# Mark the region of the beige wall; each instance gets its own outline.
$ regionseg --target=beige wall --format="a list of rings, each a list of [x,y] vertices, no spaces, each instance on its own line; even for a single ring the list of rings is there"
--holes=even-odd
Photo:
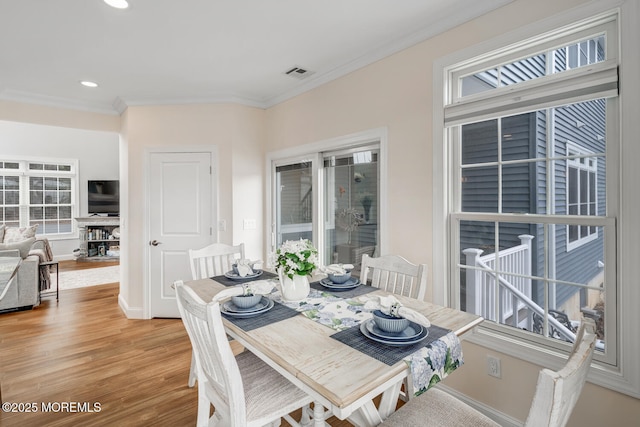
[[[520,0],[466,24],[276,106],[267,110],[267,139],[269,151],[337,137],[360,131],[386,126],[388,130],[388,146],[389,168],[388,176],[389,252],[402,254],[415,262],[432,264],[432,180],[431,175],[432,153],[432,87],[434,62],[442,57],[578,5],[589,2],[578,0]],[[524,420],[528,411],[540,367],[498,353],[502,363],[502,379],[491,378],[486,373],[486,355],[496,353],[477,345],[465,343],[465,366],[445,381],[447,385],[516,419]],[[587,384],[570,424],[576,426],[605,425],[633,425],[640,421],[640,401],[604,388]]]
[[[219,241],[230,244],[245,243],[247,256],[256,259],[262,257],[263,235],[261,228],[249,231],[242,230],[242,222],[244,218],[258,219],[261,224],[263,204],[262,196],[263,182],[263,121],[264,111],[255,108],[232,105],[180,105],[176,106],[161,106],[129,107],[124,116],[122,134],[128,159],[125,171],[128,182],[126,240],[124,244],[127,258],[131,260],[121,290],[121,298],[131,310],[138,310],[143,306],[144,288],[143,261],[148,247],[145,237],[146,215],[143,204],[138,201],[145,200],[145,150],[151,148],[186,146],[191,147],[216,145],[217,149],[218,219],[227,221],[227,230],[219,232]]]

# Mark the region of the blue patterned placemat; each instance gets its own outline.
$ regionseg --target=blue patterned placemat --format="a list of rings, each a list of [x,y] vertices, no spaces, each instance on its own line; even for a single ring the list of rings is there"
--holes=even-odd
[[[263,270],[263,274],[258,276],[245,279],[230,279],[223,275],[211,277],[210,279],[214,280],[221,284],[225,286],[233,286],[244,283],[254,281],[271,279],[277,277],[277,275],[273,273]]]
[[[310,283],[310,287],[319,291],[329,293],[337,297],[348,299],[353,298],[378,290],[378,288],[366,285],[361,285],[349,290],[342,291],[338,291],[322,286],[319,281]]]
[[[450,331],[444,328],[432,325],[428,328],[429,332],[428,336],[423,340],[415,344],[411,345],[397,347],[388,345],[374,341],[366,337],[360,330],[360,325],[332,334],[331,337],[343,343],[388,365],[393,365],[422,348],[447,335]]]
[[[222,316],[244,330],[248,331],[259,328],[263,326],[293,317],[299,314],[298,311],[276,302],[273,308],[266,312],[255,316],[243,318],[230,316],[222,313]]]

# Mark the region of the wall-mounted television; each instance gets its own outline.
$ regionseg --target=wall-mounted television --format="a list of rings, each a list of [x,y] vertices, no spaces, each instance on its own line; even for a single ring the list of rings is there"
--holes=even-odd
[[[110,216],[118,216],[120,211],[119,182],[118,180],[88,180],[88,214],[106,214]]]

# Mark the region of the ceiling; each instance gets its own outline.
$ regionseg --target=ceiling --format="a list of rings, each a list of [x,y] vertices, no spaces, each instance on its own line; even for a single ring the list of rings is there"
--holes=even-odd
[[[514,0],[178,0],[129,0],[130,8],[123,10],[111,8],[101,0],[0,0],[0,99],[115,114],[122,112],[127,106],[140,105],[230,102],[266,108],[355,70],[510,2]],[[309,71],[302,80],[284,73],[296,66]],[[96,81],[100,86],[92,89],[78,84],[82,80]]]

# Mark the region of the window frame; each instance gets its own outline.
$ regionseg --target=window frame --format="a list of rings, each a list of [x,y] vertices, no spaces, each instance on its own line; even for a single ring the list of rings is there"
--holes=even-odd
[[[49,177],[62,178],[69,178],[71,182],[71,200],[70,204],[52,204],[48,206],[70,206],[71,212],[70,222],[71,226],[69,232],[57,233],[44,233],[44,226],[38,228],[37,235],[52,240],[59,240],[71,238],[77,238],[78,232],[74,219],[79,215],[79,176],[78,159],[13,156],[2,156],[0,161],[18,163],[18,169],[0,169],[2,174],[19,176],[19,227],[27,227],[38,221],[30,219],[30,207],[41,207],[46,208],[46,204],[42,203],[32,204],[30,195],[31,191],[31,178],[45,178]],[[68,171],[40,169],[33,169],[29,166],[33,164],[71,166]]]
[[[596,183],[598,174],[597,159],[590,151],[572,142],[567,141],[567,156],[570,157],[567,161],[566,170],[567,181],[566,186],[567,197],[566,202],[566,213],[570,212],[570,198],[571,178],[570,169],[576,169],[578,173],[577,195],[578,199],[578,208],[584,203],[580,198],[583,182],[580,176],[580,171],[586,171],[588,175],[587,184],[587,195],[588,199],[586,203],[589,205],[592,203],[591,199],[590,174],[594,174]],[[567,253],[597,239],[598,237],[598,231],[597,226],[593,232],[589,230],[593,227],[587,227],[589,231],[585,237],[580,236],[581,232],[580,230],[581,226],[578,227],[578,238],[572,241],[569,232],[571,226],[567,226],[566,239]],[[595,192],[594,213],[589,215],[597,215],[599,204],[597,190]],[[593,161],[593,166],[582,164],[580,160]]]
[[[444,128],[446,95],[451,90],[448,70],[455,65],[490,52],[505,51],[505,46],[511,48],[544,34],[556,33],[563,28],[577,28],[585,22],[605,18],[612,14],[617,16],[619,41],[618,51],[624,59],[619,62],[620,78],[637,75],[640,71],[640,60],[633,47],[640,34],[634,19],[640,12],[640,4],[620,0],[605,0],[596,4],[584,5],[528,25],[477,45],[471,46],[437,60],[434,64],[433,91],[444,95],[434,97],[433,122],[443,124],[433,128],[434,147],[433,166],[433,219],[433,260],[434,302],[450,306],[456,302],[450,292],[451,276],[451,260],[455,258],[452,244],[449,240],[450,220],[449,215],[452,199],[450,188],[453,181],[450,152],[444,147],[451,130]],[[640,83],[631,77],[620,84],[620,98],[612,108],[619,121],[607,137],[618,141],[606,156],[619,159],[620,170],[612,171],[607,168],[607,178],[620,179],[615,208],[607,203],[608,208],[618,209],[615,221],[617,240],[614,247],[607,243],[604,251],[618,254],[615,270],[619,295],[625,294],[625,298],[618,297],[617,317],[612,320],[617,323],[618,354],[613,367],[595,363],[589,374],[589,380],[599,385],[636,397],[640,397],[640,366],[633,362],[640,349],[640,338],[634,328],[640,321],[640,314],[636,307],[640,300],[640,289],[631,285],[640,272],[635,260],[640,254],[636,241],[640,236],[640,225],[634,224],[633,217],[640,208],[640,197],[634,193],[632,182],[636,182],[639,178],[634,164],[640,156],[640,147],[634,146],[631,139],[619,139],[623,135],[638,135],[640,126],[630,112],[640,109]],[[469,339],[473,343],[496,350],[523,360],[553,369],[561,367],[566,357],[562,352],[530,342],[522,342],[486,326],[480,326]],[[442,242],[447,242],[447,251],[442,251]]]

